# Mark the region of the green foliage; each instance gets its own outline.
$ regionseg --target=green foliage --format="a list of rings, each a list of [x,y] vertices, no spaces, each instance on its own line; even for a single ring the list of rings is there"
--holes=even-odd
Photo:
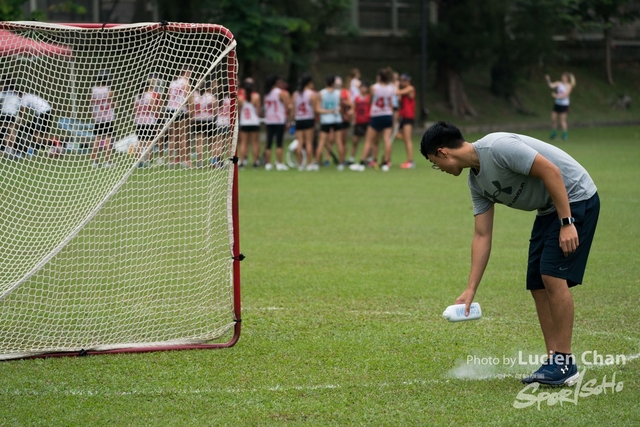
[[[246,61],[255,61],[261,59],[267,59],[276,63],[283,63],[291,51],[290,34],[296,32],[307,32],[311,29],[309,25],[304,19],[280,15],[274,7],[266,3],[255,0],[248,0],[240,2],[236,0],[224,0],[211,3],[210,8],[213,12],[212,19],[227,27],[234,35],[238,43],[238,57]]]
[[[6,21],[17,20],[22,19],[23,15],[21,7],[27,0],[0,0],[0,21]]]
[[[624,24],[632,21],[636,19],[640,16],[637,9],[633,8],[634,2],[631,0],[577,0],[574,9],[574,14],[579,19],[579,23],[582,27],[589,28],[596,28],[604,30],[612,27],[616,24]]]
[[[87,8],[84,6],[72,0],[66,0],[66,1],[56,4],[50,6],[49,10],[56,13],[62,13],[67,14],[71,16],[81,16],[87,14]]]
[[[526,73],[526,69],[535,64],[541,63],[545,64],[557,56],[557,43],[550,37],[555,34],[560,34],[575,26],[576,19],[572,12],[571,6],[575,4],[575,0],[515,0],[502,2],[503,6],[497,16],[495,28],[499,35],[498,41],[494,46],[494,60],[492,68],[492,78],[491,87],[493,94],[510,98],[515,95]]]
[[[429,55],[435,62],[446,63],[449,68],[462,72],[480,64],[487,62],[496,36],[487,24],[492,22],[492,16],[495,10],[491,7],[476,7],[475,0],[443,0],[439,2],[438,15],[438,23],[431,27],[429,37]],[[491,2],[487,6],[495,4]]]

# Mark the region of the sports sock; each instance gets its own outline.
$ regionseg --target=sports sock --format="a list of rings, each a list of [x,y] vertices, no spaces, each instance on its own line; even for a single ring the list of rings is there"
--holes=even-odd
[[[561,362],[556,364],[560,365],[573,365],[575,361],[573,356],[572,353],[568,353],[554,352],[554,362]]]

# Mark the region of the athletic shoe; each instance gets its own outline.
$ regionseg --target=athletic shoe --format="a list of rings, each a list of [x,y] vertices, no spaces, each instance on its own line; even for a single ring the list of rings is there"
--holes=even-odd
[[[530,384],[534,382],[536,382],[536,377],[537,379],[540,374],[540,373],[544,368],[550,364],[550,359],[546,359],[539,369],[534,372],[531,376],[523,378],[522,381],[525,384]]]
[[[305,167],[301,165],[297,167],[298,171],[303,172],[301,171],[305,171]]]
[[[369,160],[367,166],[369,167],[378,169],[376,168],[378,168],[378,164],[373,160]]]
[[[349,166],[349,169],[353,171],[362,172],[365,170],[365,166],[363,164],[357,163],[359,164],[353,164]]]
[[[544,364],[533,375],[522,380],[524,384],[529,384],[533,382],[537,382],[541,384],[552,385],[564,385],[571,386],[577,382],[579,375],[576,363],[567,364],[563,363],[557,363],[553,360]]]
[[[408,161],[406,162],[401,164],[400,167],[402,169],[411,169],[415,168],[415,165],[413,161]]]
[[[557,137],[557,132],[554,130],[553,130],[550,136],[550,139],[553,140]]]
[[[318,164],[314,163],[312,163],[306,166],[306,168],[307,171],[318,171],[319,169],[319,168]]]
[[[343,171],[344,169],[344,164],[339,164],[337,167],[337,171]]]
[[[384,163],[381,168],[382,171],[384,172],[388,172],[390,168],[389,164],[388,163]]]
[[[565,141],[568,139],[568,135],[567,132],[563,132],[561,138],[564,142]]]
[[[287,171],[289,170],[288,166],[285,165],[281,163],[276,163],[276,170],[279,171]]]
[[[271,171],[273,169],[273,165],[271,163],[267,163],[266,165],[265,163],[265,170],[267,171]]]
[[[107,161],[104,163],[104,167],[107,168],[111,168],[113,166],[111,162],[109,161]]]
[[[92,165],[93,168],[96,169],[94,168],[99,168],[100,166],[100,164],[96,161],[94,161]]]

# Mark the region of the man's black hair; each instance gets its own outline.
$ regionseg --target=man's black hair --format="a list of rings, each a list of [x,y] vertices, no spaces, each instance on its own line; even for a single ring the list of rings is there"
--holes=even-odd
[[[420,151],[426,159],[430,153],[432,155],[437,155],[438,148],[460,148],[465,140],[460,130],[454,125],[450,123],[439,121],[426,130],[421,140]]]

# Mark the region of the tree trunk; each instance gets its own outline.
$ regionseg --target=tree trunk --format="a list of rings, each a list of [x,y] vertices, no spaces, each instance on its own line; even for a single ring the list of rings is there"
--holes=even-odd
[[[607,78],[609,84],[613,86],[614,84],[612,73],[612,61],[611,57],[612,39],[612,32],[611,28],[607,28],[604,30],[605,42],[605,58]]]
[[[461,79],[459,73],[455,70],[449,69],[447,74],[448,86],[448,96],[453,115],[457,117],[466,117],[464,116],[476,117],[477,113],[475,109],[469,101]]]

